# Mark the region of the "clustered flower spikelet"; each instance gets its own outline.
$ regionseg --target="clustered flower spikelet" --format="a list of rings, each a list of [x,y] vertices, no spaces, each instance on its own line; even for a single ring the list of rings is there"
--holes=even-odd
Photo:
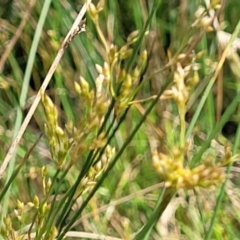
[[[187,87],[185,83],[185,78],[189,73],[189,67],[191,66],[188,66],[183,69],[182,65],[179,63],[177,63],[177,68],[175,72],[174,73],[174,81],[173,79],[174,84],[171,89],[165,91],[161,97],[161,99],[166,99],[173,98],[175,101],[179,106],[183,106],[185,105],[187,101],[189,96],[189,92]]]
[[[117,77],[117,81],[120,85],[120,90],[118,95],[116,98],[116,102],[115,107],[116,115],[118,115],[128,106],[135,96],[137,84],[141,75],[143,70],[144,70],[147,60],[147,52],[148,51],[144,50],[138,55],[138,60],[135,67],[130,71],[128,72],[123,68],[118,71]],[[121,59],[128,58],[131,54],[130,47],[129,43],[120,49],[120,51],[115,53],[115,56],[118,56],[120,61]],[[114,95],[116,95],[115,92]]]
[[[172,156],[171,157],[165,154],[161,153],[154,152],[152,155],[153,162],[153,166],[154,166],[156,170],[165,181],[167,186],[175,187],[178,189],[182,188],[186,189],[190,189],[197,186],[206,187],[210,187],[219,184],[223,182],[225,178],[225,174],[222,168],[222,164],[213,164],[211,159],[207,159],[204,163],[192,169],[183,166],[183,164],[181,160]]]
[[[45,134],[47,135],[49,141],[50,149],[52,156],[53,160],[57,165],[60,169],[61,168],[66,156],[68,151],[70,147],[70,142],[67,134],[58,124],[58,111],[49,97],[43,94],[42,95],[42,101],[44,108],[47,121],[44,126],[45,130]]]
[[[75,193],[75,198],[76,198],[84,192],[85,192],[96,184],[96,180],[99,176],[107,167],[110,161],[115,154],[115,148],[110,146],[108,144],[104,152],[101,156],[99,160],[91,167],[90,168],[87,174],[82,180],[79,186],[76,195]]]

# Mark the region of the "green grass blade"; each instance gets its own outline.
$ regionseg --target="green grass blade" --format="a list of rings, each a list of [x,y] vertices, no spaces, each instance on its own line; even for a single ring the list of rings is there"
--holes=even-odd
[[[18,132],[22,122],[23,116],[22,110],[24,107],[27,97],[28,90],[30,78],[36,54],[37,49],[41,35],[43,26],[50,6],[51,0],[46,0],[44,3],[39,20],[34,37],[29,56],[25,73],[22,86],[20,97],[20,101],[19,103],[20,105],[17,110],[17,115],[14,130],[14,136],[16,136],[17,132]],[[5,216],[7,212],[8,206],[8,202],[10,194],[9,190],[5,195],[3,203],[3,210],[1,220],[1,224],[2,222],[3,216]],[[9,179],[13,172],[15,164],[15,158],[16,154],[13,154],[12,158],[9,164],[9,166],[7,172],[7,179]]]

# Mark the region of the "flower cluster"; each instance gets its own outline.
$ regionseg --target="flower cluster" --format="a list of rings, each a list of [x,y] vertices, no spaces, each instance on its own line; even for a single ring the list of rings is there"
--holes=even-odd
[[[192,62],[184,67],[180,62],[176,62],[176,68],[173,79],[173,84],[171,88],[165,91],[161,97],[161,99],[173,99],[178,108],[178,113],[180,121],[180,135],[179,142],[175,144],[175,146],[170,148],[171,150],[166,153],[157,152],[156,140],[150,140],[151,149],[152,155],[153,165],[156,170],[164,180],[167,186],[186,189],[194,188],[195,186],[208,187],[222,183],[225,178],[225,173],[223,167],[228,164],[233,162],[236,158],[232,156],[231,148],[227,145],[225,148],[224,154],[221,160],[215,163],[211,157],[207,157],[197,166],[192,169],[186,164],[188,164],[185,160],[185,156],[188,155],[189,149],[189,144],[185,138],[186,126],[185,119],[186,109],[186,105],[189,98],[191,88],[192,88],[199,82],[198,70],[198,66],[195,62],[196,54]]]
[[[169,156],[165,154],[155,152],[153,155],[153,165],[157,171],[160,175],[166,182],[166,186],[176,187],[178,189],[182,188],[185,189],[189,189],[193,188],[197,186],[206,187],[210,187],[222,183],[225,179],[225,173],[223,169],[223,163],[214,164],[211,158],[208,159],[203,163],[196,167],[192,169],[183,166],[183,163],[179,157],[180,152],[176,150],[175,155]]]

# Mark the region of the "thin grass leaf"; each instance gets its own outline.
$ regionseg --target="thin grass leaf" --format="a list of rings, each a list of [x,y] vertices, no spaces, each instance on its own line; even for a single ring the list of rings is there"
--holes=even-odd
[[[44,2],[44,3],[39,20],[34,37],[31,47],[24,77],[23,82],[21,87],[21,91],[19,103],[19,106],[17,110],[17,115],[14,130],[14,137],[17,137],[16,136],[19,131],[22,121],[23,117],[22,109],[24,108],[26,102],[29,84],[30,79],[33,66],[35,59],[37,49],[41,36],[43,26],[47,16],[48,11],[50,6],[51,0],[48,0]],[[3,203],[3,211],[1,217],[0,225],[1,225],[3,218],[6,214],[8,209],[8,203],[10,195],[10,194],[9,190],[5,195]],[[7,172],[7,179],[9,179],[13,172],[14,170],[16,153],[12,155],[12,160],[10,161],[9,166]]]

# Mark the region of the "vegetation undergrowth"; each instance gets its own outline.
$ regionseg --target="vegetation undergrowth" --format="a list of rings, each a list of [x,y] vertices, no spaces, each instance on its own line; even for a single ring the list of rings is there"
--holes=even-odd
[[[0,10],[1,31],[0,66],[1,98],[0,139],[1,143],[0,154],[2,160],[0,168],[0,219],[1,239],[134,239],[236,239],[240,236],[239,227],[239,186],[238,169],[240,135],[239,120],[239,60],[238,56],[240,21],[231,2],[227,5],[219,1],[184,1],[134,0],[130,3],[125,1],[49,1],[16,1],[5,2],[4,10]]]

